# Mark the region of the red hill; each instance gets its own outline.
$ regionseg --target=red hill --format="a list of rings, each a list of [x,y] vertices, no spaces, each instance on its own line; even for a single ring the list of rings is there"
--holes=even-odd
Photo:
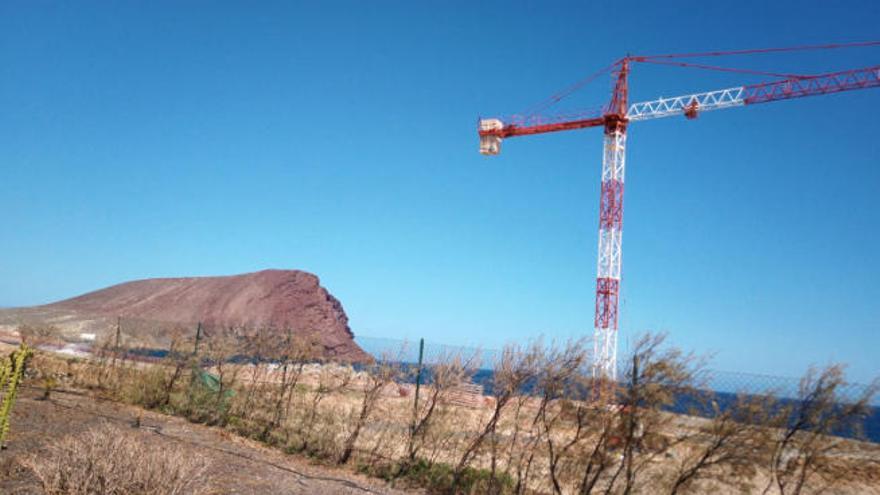
[[[296,334],[313,336],[321,342],[327,356],[349,361],[369,361],[368,355],[354,343],[347,317],[340,302],[321,286],[316,275],[296,270],[265,270],[258,272],[229,276],[147,279],[123,283],[37,308],[53,316],[53,320],[82,320],[95,317],[110,320],[117,317],[186,324],[204,323],[208,325],[244,325],[282,329],[291,328]],[[76,315],[67,318],[58,315]]]

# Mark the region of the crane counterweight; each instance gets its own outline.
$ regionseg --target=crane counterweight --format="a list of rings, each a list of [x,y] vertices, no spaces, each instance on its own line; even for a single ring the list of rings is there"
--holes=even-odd
[[[480,139],[480,153],[486,155],[496,155],[500,153],[500,147],[502,138],[494,132],[501,132],[505,126],[500,119],[480,119],[478,128]]]

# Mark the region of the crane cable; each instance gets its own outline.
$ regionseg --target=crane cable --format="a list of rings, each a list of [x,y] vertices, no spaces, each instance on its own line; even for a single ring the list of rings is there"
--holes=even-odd
[[[791,47],[773,48],[752,49],[725,51],[699,52],[672,54],[666,54],[631,57],[633,60],[640,59],[643,61],[646,59],[659,59],[682,58],[725,56],[753,54],[785,52],[802,51],[825,50],[860,47],[875,46],[880,45],[880,41],[865,41],[859,42],[813,45],[804,45]]]
[[[695,68],[728,72],[733,72],[784,78],[803,78],[808,76],[793,74],[776,73],[756,70],[732,68],[683,62],[673,62],[669,59],[744,55],[786,52],[828,50],[861,47],[878,46],[880,41],[865,41],[859,42],[813,45],[805,45],[790,47],[768,48],[722,51],[699,52],[637,56],[627,56],[626,59],[637,62]],[[534,105],[522,113],[526,116],[535,116],[592,82],[600,76],[611,71],[621,64],[624,59],[620,59]]]
[[[619,60],[595,72],[544,100],[528,108],[523,114],[527,116],[532,116],[540,113],[575,92],[592,82],[600,76],[611,71],[623,61]]]
[[[809,77],[801,74],[795,74],[779,73],[747,69],[733,68],[683,62],[677,62],[661,60],[653,60],[649,59],[643,60],[635,59],[634,61],[639,62],[663,65],[694,68],[709,70],[750,74],[784,78],[787,79]]]

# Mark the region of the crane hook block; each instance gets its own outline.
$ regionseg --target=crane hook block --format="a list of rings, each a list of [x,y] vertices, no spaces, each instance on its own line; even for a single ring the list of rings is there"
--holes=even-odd
[[[502,121],[498,119],[481,119],[479,123],[480,145],[480,153],[484,155],[496,155],[500,153],[502,137],[499,135],[504,126]]]

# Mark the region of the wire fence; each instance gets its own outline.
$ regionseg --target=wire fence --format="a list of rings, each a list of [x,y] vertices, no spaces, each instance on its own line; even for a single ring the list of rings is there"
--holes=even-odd
[[[801,378],[745,372],[705,369],[700,377],[710,391],[730,394],[771,395],[781,398],[794,399],[798,397]],[[360,347],[370,354],[378,358],[385,356],[402,356],[405,361],[415,364],[418,360],[419,342],[398,339],[364,336],[358,336],[354,339]],[[443,361],[444,357],[451,355],[476,356],[482,370],[490,370],[499,354],[499,350],[462,346],[439,344],[426,341],[424,345],[424,362],[428,365]],[[863,396],[870,386],[860,383],[848,383],[839,389],[840,397],[846,400],[850,399],[855,400]],[[619,364],[618,376],[623,376],[626,370]],[[874,397],[874,405],[880,406],[880,397]]]
[[[66,343],[58,350],[74,355],[87,353],[89,348],[102,341],[115,345],[137,350],[142,355],[161,355],[163,350],[167,350],[172,336],[188,336],[194,340],[200,331],[204,336],[219,330],[222,325],[201,322],[177,323],[127,317],[104,317],[75,322],[73,326],[65,327],[63,321],[54,322],[43,318],[32,321],[21,321],[15,326],[28,325],[37,328],[48,325],[56,326],[63,331]],[[754,395],[771,394],[781,398],[798,398],[800,378],[736,371],[706,369],[702,379],[709,390],[731,394],[741,393]],[[355,343],[367,353],[378,359],[395,360],[413,364],[419,361],[419,341],[367,336],[355,336]],[[499,355],[499,350],[494,349],[441,344],[425,341],[423,361],[427,366],[441,362],[450,356],[455,355],[472,358],[480,370],[489,371]],[[843,400],[860,398],[868,388],[866,384],[848,383],[838,390]],[[880,407],[880,397],[875,397],[873,404]],[[0,332],[0,341],[4,333]],[[624,374],[621,368],[619,376]]]
[[[700,373],[699,380],[721,410],[734,405],[738,396],[771,396],[784,401],[798,401],[798,397],[802,396],[800,378],[755,373],[705,369]],[[477,356],[480,370],[473,375],[473,381],[490,390],[492,383],[492,367],[500,354],[499,350],[440,344],[425,342],[423,361],[427,366],[443,362],[446,357],[457,355],[468,357]],[[358,336],[355,342],[367,352],[381,360],[384,356],[398,356],[411,364],[419,361],[419,343],[396,339]],[[871,442],[880,443],[880,394],[872,397],[872,411],[864,420],[862,427],[862,436]],[[868,384],[848,382],[837,388],[836,395],[841,402],[856,402],[863,398],[871,388]],[[676,412],[694,413],[693,404],[687,397],[680,397],[669,409]],[[699,414],[711,417],[715,409],[701,407]],[[618,376],[624,376],[626,371],[619,366]],[[842,432],[842,436],[849,436],[853,433]]]
[[[169,347],[171,335],[195,337],[200,332],[205,335],[219,330],[222,325],[201,322],[175,323],[146,319],[126,317],[105,317],[76,322],[75,326],[65,328],[64,323],[44,320],[22,321],[18,325],[29,325],[36,328],[47,325],[56,325],[64,331],[66,344],[59,350],[73,355],[85,353],[99,341],[109,341],[113,345],[139,350],[142,355],[159,355]],[[703,381],[708,389],[721,393],[762,395],[771,394],[781,398],[797,398],[799,393],[800,378],[736,371],[706,369],[703,376]],[[413,364],[419,361],[419,341],[367,336],[355,336],[355,343],[367,353],[378,359],[395,360]],[[428,340],[424,346],[423,363],[428,366],[441,362],[450,356],[455,355],[472,358],[480,370],[489,371],[500,354],[498,349],[439,344]],[[863,396],[869,385],[858,383],[848,383],[838,390],[843,400],[856,399]],[[880,407],[880,397],[875,397],[873,404]],[[618,376],[624,376],[621,368]]]
[[[230,327],[197,322],[185,324],[134,318],[104,318],[81,322],[69,327],[58,325],[64,336],[63,342],[51,344],[49,350],[77,357],[86,357],[101,345],[125,349],[128,359],[153,360],[161,359],[168,352],[172,336],[183,337],[195,344],[193,352],[198,348],[198,341]],[[706,390],[714,393],[719,402],[731,403],[739,393],[752,396],[769,395],[785,400],[796,400],[800,395],[800,378],[763,374],[706,369],[699,376]],[[500,350],[472,347],[439,344],[428,341],[424,343],[422,362],[427,369],[458,355],[474,364],[473,382],[484,388],[490,394],[493,380],[492,367],[501,354]],[[420,342],[389,338],[357,336],[354,342],[364,351],[379,360],[396,361],[411,365],[419,362]],[[837,388],[837,396],[841,402],[855,402],[864,396],[871,387],[860,383],[847,383]],[[866,437],[880,443],[880,397],[874,396],[872,403],[875,412],[866,422]],[[41,322],[21,322],[39,329]],[[624,376],[624,369],[619,369],[619,376]],[[5,340],[4,334],[0,331],[0,340]]]

